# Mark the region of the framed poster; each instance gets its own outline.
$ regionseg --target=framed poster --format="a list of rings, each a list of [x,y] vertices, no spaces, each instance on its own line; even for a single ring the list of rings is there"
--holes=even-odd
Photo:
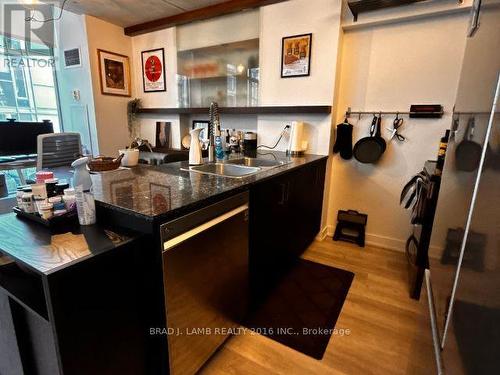
[[[130,65],[128,56],[118,54],[111,52],[98,49],[99,73],[100,77],[101,91],[102,95],[109,95],[124,96],[131,97],[131,92]]]
[[[311,53],[312,33],[299,35],[290,36],[282,38],[282,46],[281,77],[283,78],[310,76]]]
[[[166,149],[170,148],[171,132],[171,122],[156,122],[156,128],[155,147],[158,148],[166,148]]]
[[[142,62],[143,88],[145,93],[152,92],[159,92],[166,91],[166,86],[164,58],[164,51],[163,47],[158,49],[150,50],[141,52]]]

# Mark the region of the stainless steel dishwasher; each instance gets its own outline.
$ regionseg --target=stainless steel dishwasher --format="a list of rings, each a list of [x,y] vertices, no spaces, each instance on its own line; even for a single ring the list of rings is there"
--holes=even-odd
[[[196,373],[239,324],[247,311],[248,303],[248,192],[234,196],[162,225],[161,230],[163,250],[163,265],[166,309],[167,313],[169,363],[171,374],[176,375],[192,374]]]

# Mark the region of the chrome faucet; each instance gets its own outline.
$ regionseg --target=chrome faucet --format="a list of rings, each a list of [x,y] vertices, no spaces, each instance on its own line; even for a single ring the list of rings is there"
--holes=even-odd
[[[218,130],[220,133],[220,119],[218,109],[218,105],[215,101],[210,104],[209,113],[210,122],[209,127],[209,137],[208,152],[208,156],[209,162],[215,162],[215,134]]]

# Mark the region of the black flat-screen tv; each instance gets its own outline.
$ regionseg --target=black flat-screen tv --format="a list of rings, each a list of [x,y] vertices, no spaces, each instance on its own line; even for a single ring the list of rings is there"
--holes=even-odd
[[[53,133],[53,125],[51,121],[35,122],[0,121],[0,155],[4,156],[8,155],[10,156],[30,154],[37,154],[37,136],[43,134]]]

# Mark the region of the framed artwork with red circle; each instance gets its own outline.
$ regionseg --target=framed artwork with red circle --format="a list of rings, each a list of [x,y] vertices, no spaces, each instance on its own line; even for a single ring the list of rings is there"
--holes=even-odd
[[[158,49],[150,50],[141,52],[142,58],[143,88],[145,93],[152,92],[159,92],[166,91],[166,85],[164,57],[164,51],[163,47]]]

